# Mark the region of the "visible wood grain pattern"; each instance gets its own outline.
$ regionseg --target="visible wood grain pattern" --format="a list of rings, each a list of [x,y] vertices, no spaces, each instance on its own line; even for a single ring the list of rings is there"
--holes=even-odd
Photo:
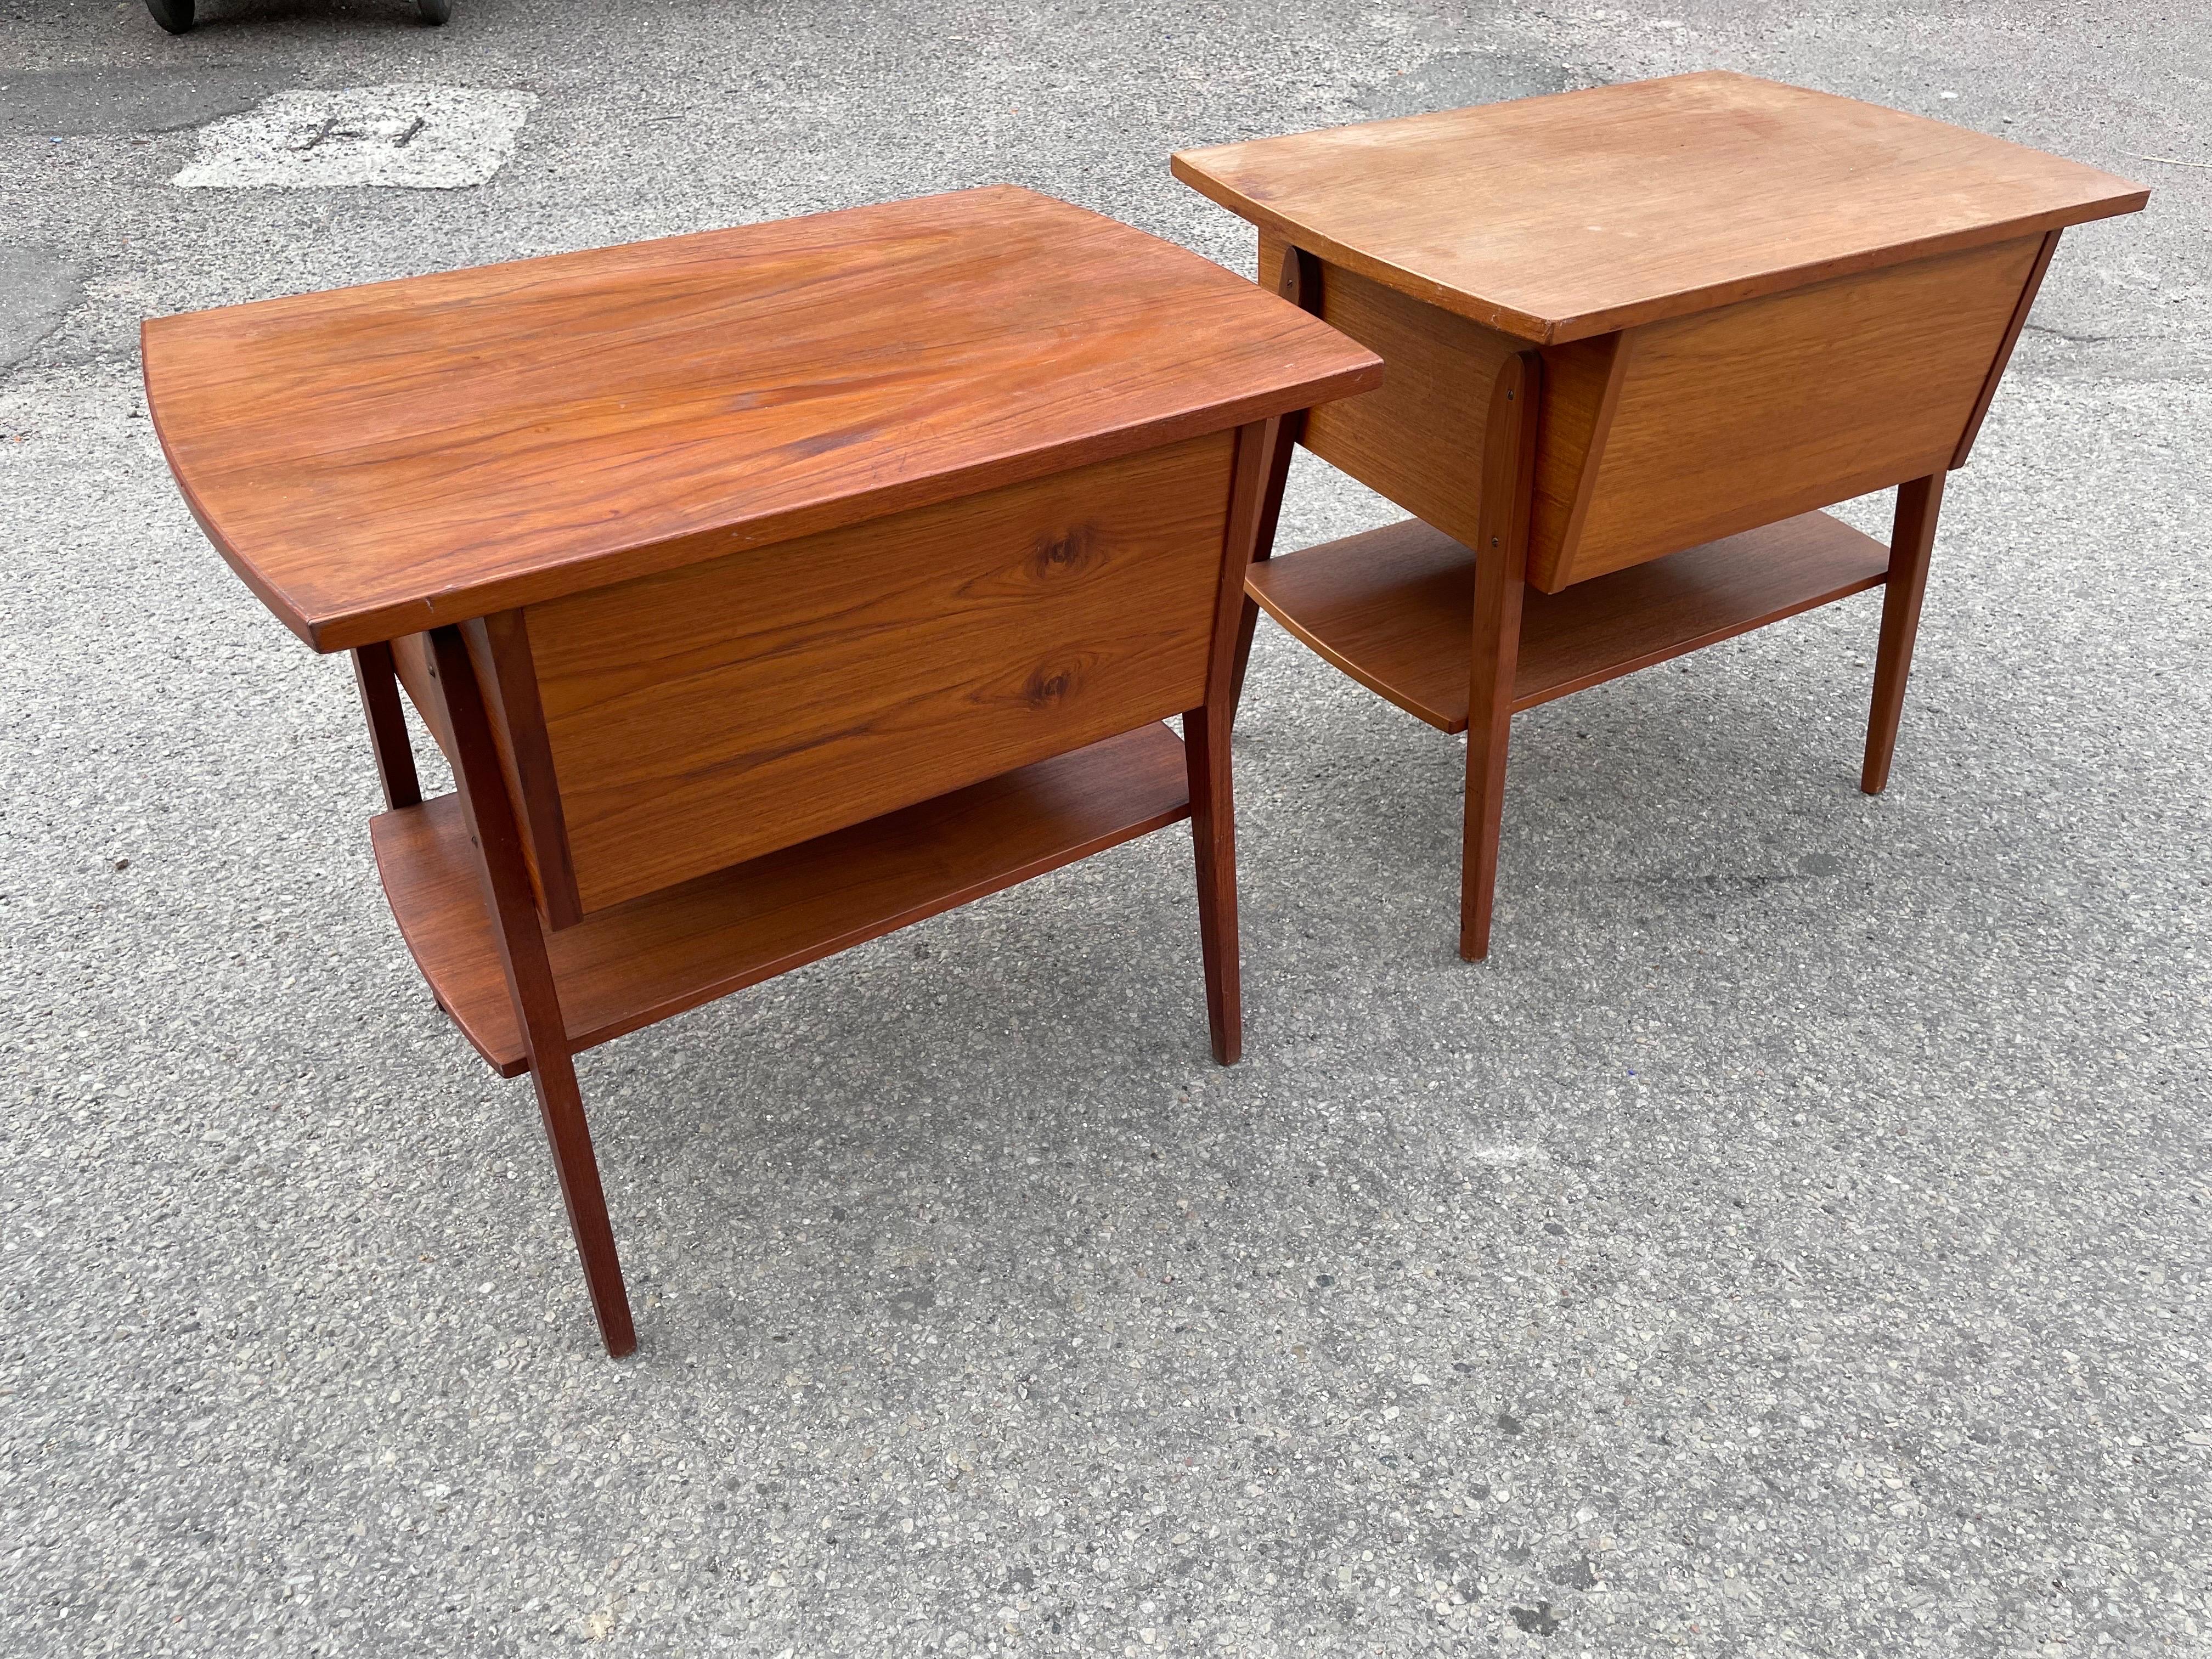
[[[998,187],[151,320],[143,330],[148,405],[185,498],[213,542],[269,607],[319,649],[337,649],[543,601],[1218,431],[1374,385],[1381,368],[1370,354],[1209,261],[1084,210],[1010,186]]]
[[[496,756],[520,829],[526,872],[542,913],[554,927],[573,925],[581,914],[568,853],[562,813],[551,770],[534,672],[519,612],[462,625],[489,723]],[[458,750],[428,632],[400,636],[388,643],[398,679],[447,761],[458,770]]]
[[[1826,514],[1813,513],[1579,585],[1555,596],[1530,592],[1524,599],[1513,708],[1522,710],[1881,584],[1891,561],[1888,549]],[[1474,593],[1474,553],[1415,520],[1279,557],[1250,573],[1247,585],[1272,616],[1335,665],[1407,712],[1446,732],[1466,730],[1468,711],[1468,617]]]
[[[2148,191],[2104,172],[1972,131],[1843,98],[1717,70],[1182,152],[1172,160],[1175,175],[1226,208],[1337,264],[1424,301],[1531,341],[1556,344],[1917,258],[2009,240],[2142,208]]]
[[[1948,465],[1971,416],[2041,246],[2033,237],[1859,275],[1640,329],[1627,337],[1628,360],[1577,535],[1531,560],[1530,581],[1547,591],[1885,487]]]
[[[610,1356],[620,1358],[635,1350],[636,1337],[564,1024],[562,1003],[524,862],[521,832],[499,767],[489,718],[468,649],[458,629],[447,625],[432,632],[429,648],[454,738],[457,795],[455,863],[471,870],[477,893],[479,918],[528,1066],[601,1338]],[[410,817],[429,810],[417,806],[403,810]]]
[[[1258,562],[1271,557],[1294,450],[1304,433],[1305,411],[1296,410],[1276,418],[1269,429],[1268,471],[1252,557]],[[1321,290],[1319,262],[1310,254],[1285,245],[1277,248],[1273,264],[1274,289],[1279,296],[1310,313],[1318,313]],[[1258,611],[1248,599],[1240,607],[1239,632],[1234,652],[1231,701],[1241,699]],[[1262,246],[1260,268],[1264,283],[1270,267],[1268,251]]]
[[[529,630],[578,889],[586,912],[836,830],[1198,705],[1205,699],[1229,513],[1234,434],[1224,433],[531,608]],[[1241,605],[1241,565],[1225,599]]]
[[[463,629],[484,696],[502,771],[519,817],[529,873],[548,924],[559,929],[581,920],[581,902],[568,851],[564,814],[541,705],[538,683],[524,612],[507,611],[465,623]]]
[[[572,1051],[580,1051],[1182,819],[1190,812],[1182,745],[1167,727],[1157,724],[590,917],[546,940]],[[504,1076],[520,1075],[530,1064],[501,969],[460,806],[452,795],[372,819],[373,842],[385,890],[406,942],[443,1006],[473,1045]]]
[[[1459,952],[1464,960],[1486,957],[1490,939],[1517,663],[1523,632],[1524,578],[1536,475],[1536,446],[1543,368],[1537,352],[1525,351],[1508,361],[1495,377],[1485,430],[1471,642]]]
[[[1881,793],[1888,782],[1947,474],[1941,471],[1901,486],[1898,491],[1862,781],[1863,793]]]
[[[390,642],[396,674],[402,686],[450,767],[453,763],[454,745],[441,695],[438,690],[428,633],[397,637]]]
[[[1419,301],[1344,269],[1323,266],[1320,271],[1322,319],[1380,356],[1387,368],[1380,388],[1314,408],[1305,416],[1301,441],[1313,453],[1407,510],[1463,540],[1477,535],[1483,429],[1495,377],[1517,349],[1510,337]],[[1263,238],[1263,259],[1272,246]]]
[[[1529,553],[1529,574],[1553,572],[1580,542],[1589,515],[1600,470],[1595,460],[1605,453],[1640,331],[1607,335],[1543,349],[1544,385]]]
[[[422,796],[410,738],[406,727],[392,648],[388,644],[378,642],[356,648],[353,654],[357,684],[371,736],[373,754],[387,809],[417,805]]]
[[[1966,428],[1949,464],[1953,470],[1964,466],[2028,317],[2063,232],[2054,229],[2045,234],[2007,328],[2000,342]]]
[[[1479,533],[1480,455],[1493,376],[1524,343],[1321,261],[1263,230],[1259,255],[1262,269],[1293,258],[1301,264],[1323,319],[1377,353],[1386,364],[1382,388],[1313,410],[1301,423],[1300,437],[1316,453],[1449,534],[1468,540]],[[1627,336],[1615,334],[1545,349],[1541,426],[1537,439],[1536,489],[1531,527],[1531,569],[1551,569],[1578,536],[1589,508],[1596,470],[1587,464],[1609,428],[1628,363]]]

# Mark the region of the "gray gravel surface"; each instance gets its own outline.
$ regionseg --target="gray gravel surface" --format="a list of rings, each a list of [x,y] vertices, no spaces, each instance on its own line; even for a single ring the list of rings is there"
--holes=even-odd
[[[172,40],[132,5],[0,0],[0,1650],[11,1655],[1224,1653],[2187,1654],[2208,1652],[2212,1377],[2207,1376],[2208,771],[2208,52],[2196,5],[1676,1],[1650,15],[1610,6],[752,3],[554,8],[466,0],[441,32],[395,4],[203,0],[204,27]],[[492,1079],[433,1007],[382,908],[362,828],[374,787],[345,667],[300,647],[221,567],[167,482],[136,383],[137,322],[167,311],[1012,178],[1105,210],[1248,270],[1248,233],[1168,178],[1171,147],[1709,64],[1770,73],[2004,132],[2151,182],[2150,213],[2069,235],[1972,467],[1953,481],[1895,781],[1878,801],[1854,787],[1876,604],[1863,598],[1518,720],[1494,959],[1470,969],[1451,954],[1460,753],[1267,629],[1237,738],[1251,1058],[1227,1073],[1206,1061],[1187,842],[1161,835],[594,1052],[581,1065],[645,1338],[629,1363],[598,1354],[526,1086]],[[179,191],[193,127],[279,89],[419,82],[537,93],[514,161],[474,191]],[[1396,516],[1343,481],[1302,469],[1285,520],[1291,547]]]

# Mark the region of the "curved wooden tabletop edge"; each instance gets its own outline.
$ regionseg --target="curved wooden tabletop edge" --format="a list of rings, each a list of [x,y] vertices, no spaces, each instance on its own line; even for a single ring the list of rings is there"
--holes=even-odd
[[[181,473],[177,476],[188,506],[217,552],[265,606],[313,649],[328,653],[386,641],[817,533],[1182,441],[1375,389],[1382,380],[1382,361],[1368,353],[1364,361],[1322,380],[1191,412],[1180,418],[1089,439],[1007,455],[974,468],[865,494],[849,494],[747,526],[741,538],[720,529],[594,554],[386,605],[310,613],[265,579],[201,511]]]
[[[1248,198],[1192,166],[1179,154],[1170,159],[1175,176],[1226,210],[1322,259],[1437,307],[1537,345],[1563,344],[1883,267],[1966,250],[2137,211],[2148,203],[2150,190],[2138,185],[2130,195],[1893,244],[1848,255],[1775,268],[1758,276],[1689,288],[1612,307],[1554,317],[1540,316],[1471,295],[1388,261]]]
[[[763,514],[625,544],[605,545],[484,574],[481,580],[425,581],[418,591],[395,595],[392,583],[355,603],[316,604],[316,596],[289,590],[282,571],[267,572],[225,530],[197,483],[167,383],[175,336],[182,342],[191,313],[142,322],[142,374],[151,422],[186,505],[214,547],[267,608],[317,651],[336,652],[885,516],[1263,420],[1372,389],[1381,383],[1383,365],[1377,356],[1269,294],[1266,301],[1295,317],[1297,332],[1315,337],[1255,374],[1248,367],[1236,394],[1191,398],[1121,424],[1071,432],[1063,425],[1048,441],[981,453],[972,462],[891,480],[874,489],[854,489],[849,479]],[[1187,248],[1056,198],[1038,198],[1199,264],[1235,287],[1242,280]],[[316,297],[308,295],[251,303],[283,305]],[[1036,196],[1017,186],[997,186],[987,192]],[[422,277],[363,286],[387,289]]]
[[[1172,175],[1225,210],[1323,259],[1419,299],[1495,329],[1540,343],[1553,343],[1558,323],[1467,295],[1368,253],[1249,198],[1197,167],[1188,156],[1200,152],[1176,152],[1169,158]]]
[[[1171,175],[1218,205],[1312,254],[1446,311],[1538,344],[1559,344],[1891,265],[2057,230],[2143,209],[2152,193],[2147,185],[1993,135],[1856,100],[1723,70],[1709,70],[1547,95],[1188,149],[1170,156]],[[2051,181],[2045,202],[1915,235],[1908,220],[1895,240],[1794,261],[1784,258],[1708,282],[1620,283],[1629,290],[1615,303],[1582,308],[1532,306],[1527,297],[1476,293],[1402,264],[1404,250],[1377,251],[1340,225],[1335,234],[1292,201],[1270,200],[1259,186],[1261,177],[1280,173],[1293,194],[1301,167],[1325,174],[1323,163],[1298,161],[1300,140],[1326,142],[1360,131],[1417,129],[1423,121],[1547,106],[1636,109],[1663,89],[1720,88],[1722,97],[1801,96],[1810,116],[1824,118],[1826,106],[1854,106],[1908,133],[1950,132],[1967,154],[2016,151],[2068,178]],[[1248,160],[1256,149],[1270,158]]]
[[[150,331],[163,319],[147,319],[141,321],[141,378],[146,398],[149,419],[172,477],[189,512],[210,544],[256,599],[292,632],[318,650],[335,650],[342,647],[318,646],[311,620],[293,605],[281,591],[265,580],[251,563],[236,554],[204,507],[177,454],[162,419],[161,406],[155,388],[156,358]]]

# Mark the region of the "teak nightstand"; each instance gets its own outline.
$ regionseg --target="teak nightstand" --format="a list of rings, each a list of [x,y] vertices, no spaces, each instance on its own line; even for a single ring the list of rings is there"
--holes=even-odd
[[[586,1048],[1183,818],[1191,819],[1213,1052],[1229,1064],[1241,1048],[1229,737],[1241,600],[1279,416],[1378,383],[1379,360],[1310,317],[1200,258],[1067,204],[1006,186],[149,321],[143,333],[149,405],[177,480],[209,538],[266,605],[319,651],[352,650],[388,807],[370,830],[397,922],[443,1008],[501,1075],[531,1072],[603,1340],[618,1355],[636,1341],[571,1056]],[[453,765],[455,793],[422,800],[399,698],[402,687]]]
[[[1261,280],[1384,357],[1384,388],[1287,423],[1271,470],[1258,558],[1267,559],[1293,440],[1418,517],[1254,567],[1250,599],[1330,662],[1412,714],[1468,738],[1460,953],[1487,954],[1510,714],[1857,592],[1887,584],[1862,787],[1876,793],[1887,784],[1946,471],[1963,465],[2063,227],[2142,208],[2147,191],[2100,171],[1976,133],[1866,104],[1728,73],[1704,73],[1190,151],[1173,157],[1176,176],[1259,227]],[[1814,508],[1900,485],[1887,549]],[[1255,613],[1247,606],[1239,676]]]

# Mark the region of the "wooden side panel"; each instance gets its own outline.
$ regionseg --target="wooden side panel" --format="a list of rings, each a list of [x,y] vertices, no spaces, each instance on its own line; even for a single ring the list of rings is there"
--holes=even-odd
[[[1531,562],[1530,579],[1545,592],[1946,468],[1960,441],[2042,246],[2039,235],[1832,281],[1632,331],[1626,342],[1629,362],[1593,479],[1581,533]]]
[[[1480,453],[1492,385],[1500,368],[1523,343],[1338,267],[1322,265],[1320,317],[1384,359],[1383,383],[1377,390],[1311,409],[1301,438],[1309,449],[1401,507],[1462,541],[1477,535]],[[1261,270],[1273,271],[1280,259],[1280,241],[1261,238]]]
[[[1492,383],[1503,363],[1527,343],[1334,266],[1321,265],[1322,319],[1382,356],[1386,368],[1381,389],[1316,408],[1306,416],[1302,441],[1317,454],[1444,532],[1466,542],[1478,534],[1480,468]],[[1539,416],[1531,558],[1555,550],[1572,532],[1576,514],[1587,504],[1584,462],[1609,413],[1618,385],[1619,335],[1544,349],[1545,398]],[[1284,241],[1263,231],[1260,239],[1259,268],[1263,274],[1279,270]]]
[[[417,633],[396,638],[391,641],[396,671],[403,688],[451,767],[453,763],[455,749],[451,726],[431,663],[428,633]]]
[[[2045,233],[2010,320],[2001,341],[1976,404],[1950,464],[1954,470],[1966,465],[1972,446],[2011,357],[2019,336],[2026,323],[2063,232],[2056,229]]]
[[[810,839],[1202,703],[1228,515],[1234,434],[1224,433],[528,608],[528,633],[580,902],[587,912]]]
[[[524,835],[525,860],[536,897],[549,923],[556,928],[573,925],[581,915],[569,867],[563,828],[520,613],[512,612],[465,625],[464,635],[482,689],[501,769]],[[428,633],[398,637],[391,642],[397,677],[451,766],[457,763],[452,726],[433,663]]]
[[[1578,536],[1590,502],[1594,470],[1587,463],[1593,452],[1601,447],[1613,416],[1626,374],[1629,336],[1612,334],[1541,349],[1544,379],[1528,552],[1531,568],[1553,559]]]

